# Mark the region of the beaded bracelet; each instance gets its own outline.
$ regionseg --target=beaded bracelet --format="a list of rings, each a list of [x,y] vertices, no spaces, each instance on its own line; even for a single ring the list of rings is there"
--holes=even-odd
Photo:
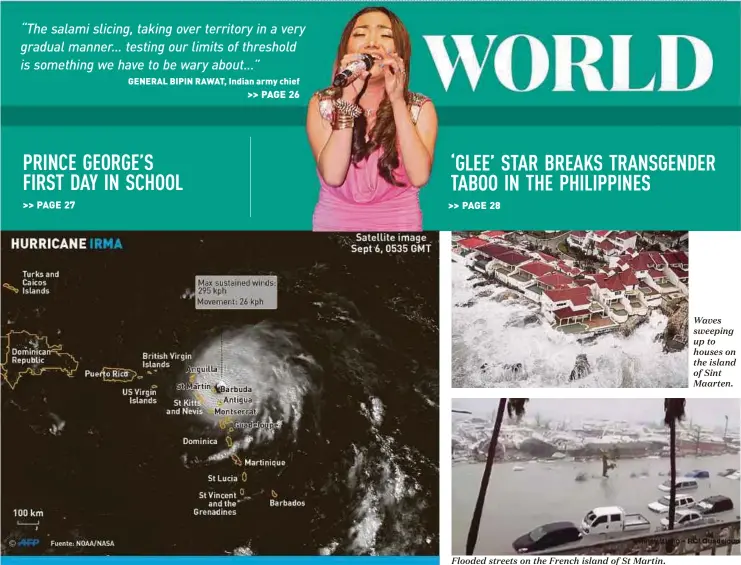
[[[352,118],[356,118],[360,116],[363,112],[361,108],[356,104],[354,104],[342,99],[337,99],[334,101],[334,105],[338,112],[338,113],[351,116]]]

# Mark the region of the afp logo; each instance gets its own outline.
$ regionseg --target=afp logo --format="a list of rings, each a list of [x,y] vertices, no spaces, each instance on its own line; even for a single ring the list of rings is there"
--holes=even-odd
[[[23,538],[17,542],[17,546],[20,547],[34,548],[40,544],[40,540],[35,538]]]

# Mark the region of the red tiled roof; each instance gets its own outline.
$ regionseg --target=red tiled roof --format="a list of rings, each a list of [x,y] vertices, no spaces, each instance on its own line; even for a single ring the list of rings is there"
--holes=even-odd
[[[540,277],[544,275],[553,271],[552,267],[542,262],[534,261],[519,267],[520,270],[531,274],[537,277]]]
[[[573,231],[569,234],[572,236],[578,238],[583,238],[587,235],[585,231]]]
[[[502,245],[489,243],[476,250],[490,257],[495,257],[504,253],[510,252],[512,250],[510,248]]]
[[[473,249],[481,247],[488,244],[488,242],[484,240],[477,237],[470,237],[472,238],[463,239],[458,241],[458,245],[465,247],[469,249]]]
[[[688,256],[682,251],[670,251],[665,253],[664,253],[663,257],[668,265],[688,264]]]
[[[498,261],[500,261],[509,265],[519,265],[525,262],[530,260],[530,257],[514,251],[508,251],[508,252],[500,254],[495,257]]]
[[[607,289],[613,291],[620,291],[625,290],[627,286],[634,286],[640,283],[632,270],[628,269],[628,270],[618,272],[610,276],[602,275],[600,274],[594,275],[594,278],[600,288]]]
[[[631,231],[623,231],[613,235],[612,237],[618,239],[622,240],[626,240],[631,238],[636,235],[637,235],[635,232]]]
[[[542,252],[539,251],[535,253],[544,261],[548,263],[557,261],[557,258]]]
[[[680,263],[675,252],[670,251],[665,253],[664,252],[663,257],[667,264],[671,265]]]
[[[674,267],[670,267],[671,270],[681,279],[688,278],[689,275],[688,272],[680,268]]]
[[[550,298],[553,302],[570,301],[575,306],[587,305],[591,302],[590,297],[590,291],[588,287],[573,287],[575,288],[570,288],[551,290],[545,290],[544,294]]]
[[[615,249],[616,247],[613,243],[608,240],[605,240],[597,244],[598,248],[604,251],[609,251]]]
[[[509,232],[491,230],[490,231],[486,231],[481,234],[482,235],[493,238],[496,237],[500,237],[505,235]]]
[[[555,317],[562,320],[573,317],[589,316],[590,313],[589,309],[576,311],[568,307],[563,308],[553,312]]]
[[[606,276],[594,277],[599,287],[600,288],[607,289],[613,291],[621,291],[625,290],[625,286],[620,280],[620,279],[613,275],[614,276]]]
[[[654,269],[650,269],[648,273],[651,277],[653,279],[659,279],[666,278],[666,275],[662,272]]]
[[[665,263],[661,254],[654,252],[641,252],[634,258],[629,261],[629,265],[636,271],[640,271],[647,270],[656,266],[663,266]]]
[[[632,270],[629,269],[615,274],[613,276],[618,278],[625,286],[634,286],[639,284],[639,281],[635,274]]]
[[[573,275],[580,274],[581,270],[575,267],[571,267],[567,265],[564,261],[558,261],[557,268],[563,272]]]
[[[600,230],[594,232],[597,236],[602,237],[604,237],[613,232],[610,230]]]
[[[542,276],[537,280],[541,283],[546,286],[550,286],[556,288],[565,287],[574,282],[572,278],[557,272],[553,272]]]
[[[657,265],[663,265],[665,262],[661,254],[657,252],[647,252],[652,262]]]

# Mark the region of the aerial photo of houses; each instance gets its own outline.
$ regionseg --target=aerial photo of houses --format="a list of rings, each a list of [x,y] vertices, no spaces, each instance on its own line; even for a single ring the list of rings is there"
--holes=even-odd
[[[689,293],[688,232],[603,231],[479,232],[454,232],[452,245],[453,325],[453,387],[574,387],[671,388],[688,386],[688,297]]]
[[[700,551],[704,555],[739,555],[739,475],[741,443],[739,416],[741,406],[737,398],[696,399],[592,398],[485,399],[457,398],[452,400],[452,543],[454,555],[503,555],[540,553],[570,555],[688,555]]]

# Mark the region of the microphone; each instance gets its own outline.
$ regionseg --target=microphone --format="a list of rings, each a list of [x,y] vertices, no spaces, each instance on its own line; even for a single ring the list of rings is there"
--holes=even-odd
[[[339,72],[338,72],[333,81],[333,86],[343,88],[354,81],[363,71],[367,71],[371,69],[374,63],[374,58],[367,54],[363,54],[359,59],[352,62]]]

